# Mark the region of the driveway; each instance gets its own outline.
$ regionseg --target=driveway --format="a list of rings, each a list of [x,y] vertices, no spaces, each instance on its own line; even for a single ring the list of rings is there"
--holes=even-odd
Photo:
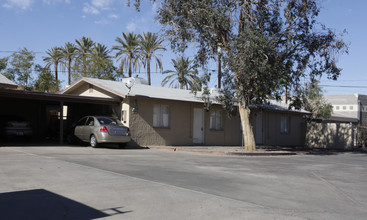
[[[359,153],[346,153],[266,157],[218,156],[190,153],[148,150],[93,149],[86,147],[0,147],[0,219],[155,219],[365,219],[367,212],[367,155]]]

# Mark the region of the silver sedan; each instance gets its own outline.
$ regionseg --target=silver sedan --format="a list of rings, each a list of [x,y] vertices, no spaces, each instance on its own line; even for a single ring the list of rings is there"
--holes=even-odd
[[[121,122],[115,118],[103,116],[87,116],[80,119],[75,126],[74,135],[82,141],[85,142],[89,142],[92,147],[96,147],[102,143],[118,143],[120,147],[125,146],[131,139],[129,128],[125,126],[123,126]]]

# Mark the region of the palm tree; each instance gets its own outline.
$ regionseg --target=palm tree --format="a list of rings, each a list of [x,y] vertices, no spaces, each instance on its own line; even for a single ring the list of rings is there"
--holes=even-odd
[[[108,54],[111,52],[108,48],[108,47],[104,45],[99,43],[95,43],[91,53],[92,55],[92,66],[93,68],[91,72],[93,75],[93,77],[107,79],[115,78],[114,77],[113,73],[115,69],[113,66],[113,61],[111,60],[111,56]]]
[[[132,70],[133,64],[136,67],[138,60],[139,59],[135,59],[136,55],[138,54],[139,40],[139,35],[137,35],[133,33],[122,33],[123,39],[119,37],[117,37],[115,41],[119,43],[119,45],[113,45],[112,49],[117,51],[116,56],[116,57],[119,61],[121,58],[121,73],[126,65],[128,65],[128,73],[130,78],[132,75]]]
[[[88,63],[90,59],[91,55],[91,51],[94,44],[90,37],[88,38],[83,36],[83,37],[78,40],[76,40],[76,50],[77,60],[75,60],[79,63],[81,63],[81,72],[83,76],[87,76],[88,72]],[[77,65],[76,67],[79,69],[80,67]]]
[[[152,58],[154,59],[156,63],[158,68],[162,71],[163,69],[162,61],[160,55],[155,53],[160,50],[165,50],[165,49],[162,45],[163,41],[156,33],[146,32],[148,33],[143,33],[143,34],[140,38],[139,53],[136,58],[142,60],[142,61],[145,67],[146,65],[148,85],[151,85],[150,64]]]
[[[193,61],[188,58],[187,59],[183,56],[176,58],[176,60],[172,59],[172,63],[176,71],[172,70],[167,70],[162,73],[165,74],[171,74],[164,78],[162,82],[162,86],[164,86],[169,82],[170,82],[169,87],[178,88],[178,84],[180,88],[181,89],[185,89],[183,88],[190,89],[199,90],[201,87],[200,80],[198,76],[197,66],[193,63]]]
[[[58,78],[58,68],[61,60],[63,56],[62,52],[62,48],[60,47],[54,47],[52,48],[47,50],[46,53],[48,56],[43,57],[43,61],[46,62],[46,68],[48,68],[52,65],[54,66],[55,78],[57,82]]]
[[[73,60],[76,55],[76,49],[75,45],[69,42],[67,42],[62,49],[63,58],[66,63],[65,65],[67,66],[68,72],[68,85],[72,84],[71,83],[71,64]]]
[[[92,56],[95,58],[97,58],[102,61],[110,59],[109,52],[110,54],[110,50],[108,50],[108,47],[104,45],[99,43],[95,43],[93,48],[92,51]]]

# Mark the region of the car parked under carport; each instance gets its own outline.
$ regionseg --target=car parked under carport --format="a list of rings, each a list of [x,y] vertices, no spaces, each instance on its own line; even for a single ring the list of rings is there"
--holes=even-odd
[[[98,147],[102,143],[117,143],[121,147],[125,147],[126,144],[131,140],[130,131],[128,127],[122,125],[122,124],[119,120],[112,117],[100,116],[85,116],[79,120],[75,126],[74,131],[74,135],[79,139],[84,142],[89,142],[92,147]]]

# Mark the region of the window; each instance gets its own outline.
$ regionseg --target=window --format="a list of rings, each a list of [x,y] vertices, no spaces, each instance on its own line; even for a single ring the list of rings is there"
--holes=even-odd
[[[287,116],[281,116],[280,127],[280,132],[284,134],[289,133],[289,117]]]
[[[340,107],[339,106],[335,106],[336,110],[340,110]]]
[[[348,108],[345,106],[343,106],[343,110],[346,110]]]
[[[153,108],[153,127],[162,128],[168,128],[169,126],[169,106],[167,105],[163,105],[156,104]]]
[[[222,130],[222,111],[220,110],[211,110],[210,117],[210,129],[213,130]]]
[[[351,107],[348,109],[353,110],[353,106],[349,106]]]
[[[110,117],[112,118],[104,117],[98,117],[97,119],[100,124],[103,125],[122,125],[122,124],[118,119],[114,118]]]
[[[86,125],[90,126],[94,126],[94,118],[93,117],[89,117],[86,123]]]
[[[85,125],[87,118],[88,117],[83,117],[85,118],[80,119],[77,123],[76,125],[80,126]]]

